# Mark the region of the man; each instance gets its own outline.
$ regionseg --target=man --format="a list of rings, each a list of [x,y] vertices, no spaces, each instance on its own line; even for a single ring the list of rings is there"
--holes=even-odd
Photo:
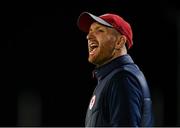
[[[100,16],[96,16],[88,12],[84,12],[80,14],[77,22],[79,29],[83,31],[88,33],[87,38],[88,42],[89,56],[88,61],[96,66],[94,74],[97,79],[98,83],[94,91],[87,111],[85,125],[87,127],[97,127],[105,126],[112,127],[129,126],[137,127],[141,126],[146,127],[152,126],[152,120],[151,99],[147,83],[145,78],[143,74],[138,67],[133,61],[129,54],[127,54],[127,50],[133,45],[132,36],[132,30],[130,24],[121,17],[115,14],[108,13]]]

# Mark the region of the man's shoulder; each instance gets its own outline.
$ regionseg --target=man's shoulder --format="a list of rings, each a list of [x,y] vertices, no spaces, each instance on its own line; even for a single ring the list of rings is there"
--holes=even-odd
[[[131,68],[126,66],[119,68],[114,70],[114,74],[112,70],[111,74],[112,72],[111,76],[112,76],[109,82],[111,84],[115,84],[113,85],[128,87],[128,86],[126,85],[130,85],[129,87],[135,87],[140,89],[141,88],[139,84],[141,83],[139,83],[139,79],[138,75],[142,73],[141,72],[137,66],[135,65],[131,65]]]
[[[130,81],[134,81],[136,84],[137,80],[137,77],[134,75],[136,75],[135,71],[130,71],[132,70],[127,70],[123,68],[123,69],[118,70],[118,68],[114,74],[112,74],[112,76],[110,80],[113,82],[114,81],[121,82],[122,81],[123,82],[129,80]],[[136,72],[140,72],[138,71],[136,71]]]
[[[113,77],[119,77],[117,76],[124,77],[133,77],[142,72],[140,70],[139,68],[136,64],[132,63],[129,64],[123,65],[115,69],[111,72]]]

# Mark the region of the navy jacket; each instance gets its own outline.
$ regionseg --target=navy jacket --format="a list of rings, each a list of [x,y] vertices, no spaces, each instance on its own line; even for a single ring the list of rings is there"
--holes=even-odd
[[[115,59],[107,64],[95,69],[94,73],[98,81],[98,83],[94,91],[87,111],[85,125],[87,127],[101,127],[105,126],[112,127],[118,126],[116,127],[126,126],[131,127],[129,126],[138,127],[148,127],[152,126],[152,108],[151,99],[148,86],[145,78],[143,74],[136,65],[128,54],[122,56]]]

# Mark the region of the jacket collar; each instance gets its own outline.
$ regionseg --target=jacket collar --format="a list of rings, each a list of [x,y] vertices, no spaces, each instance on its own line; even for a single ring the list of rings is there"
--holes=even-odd
[[[120,67],[126,64],[130,63],[134,63],[131,57],[127,54],[122,56],[121,56],[114,59],[108,63],[100,67],[94,69],[93,74],[97,79],[97,80],[101,80],[102,79],[112,71],[115,69]]]

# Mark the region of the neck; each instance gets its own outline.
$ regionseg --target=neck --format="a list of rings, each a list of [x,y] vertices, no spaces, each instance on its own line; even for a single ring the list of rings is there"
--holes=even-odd
[[[119,49],[114,49],[114,52],[113,59],[123,55],[127,54],[127,50],[125,46],[123,46]]]
[[[119,57],[127,54],[127,52],[123,51],[125,52],[121,52],[118,54],[116,54],[109,59],[109,60],[104,63],[100,65],[96,65],[97,68],[102,66],[117,58]]]
[[[127,54],[127,50],[125,46],[123,46],[119,49],[114,49],[113,53],[112,54],[111,58],[110,58],[105,62],[98,65],[95,66],[97,67],[101,67],[101,66],[106,64],[110,62],[111,61],[116,58]]]

